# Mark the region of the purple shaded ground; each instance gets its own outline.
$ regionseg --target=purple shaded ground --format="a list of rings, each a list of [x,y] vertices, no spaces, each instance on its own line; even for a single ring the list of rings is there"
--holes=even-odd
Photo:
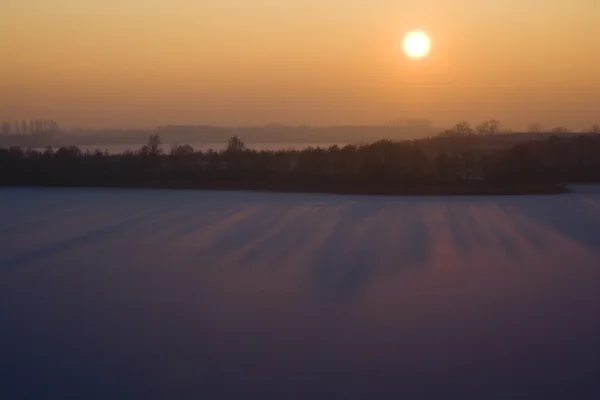
[[[0,398],[198,398],[349,399],[406,398],[593,399],[600,395],[600,190],[588,188],[562,196],[410,198],[184,191],[34,189],[0,189]]]

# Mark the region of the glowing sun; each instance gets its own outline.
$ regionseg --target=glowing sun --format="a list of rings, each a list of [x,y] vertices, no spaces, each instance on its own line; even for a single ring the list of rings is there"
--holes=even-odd
[[[428,55],[431,49],[431,42],[427,34],[422,31],[413,31],[406,34],[403,43],[403,49],[407,56],[414,59],[419,59],[424,57]]]

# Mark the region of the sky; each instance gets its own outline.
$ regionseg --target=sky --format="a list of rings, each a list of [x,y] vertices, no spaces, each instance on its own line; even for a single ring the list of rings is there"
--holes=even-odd
[[[231,126],[276,123],[321,125],[338,124],[379,124],[402,118],[428,118],[438,125],[448,125],[459,120],[478,121],[495,118],[516,129],[536,121],[548,126],[564,125],[578,130],[600,120],[600,0],[583,0],[177,0],[0,0],[0,120],[52,118],[67,126],[94,127],[146,127],[169,123],[226,125]],[[417,28],[429,34],[433,46],[429,57],[412,61],[401,51],[404,34]]]

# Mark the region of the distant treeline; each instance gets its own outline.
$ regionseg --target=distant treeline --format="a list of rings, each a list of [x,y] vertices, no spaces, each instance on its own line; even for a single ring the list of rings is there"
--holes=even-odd
[[[174,145],[169,152],[162,151],[160,135],[151,135],[148,143],[137,150],[115,155],[100,152],[83,152],[76,146],[61,147],[57,150],[33,151],[14,147],[0,150],[0,185],[135,187],[160,188],[193,188],[239,190],[258,190],[377,194],[496,194],[561,192],[565,183],[578,182],[600,182],[600,134],[553,136],[546,139],[525,142],[503,149],[488,148],[484,137],[461,131],[447,131],[433,138],[399,142],[383,140],[368,144],[314,148],[302,150],[260,151],[249,150],[238,136],[231,137],[226,148],[220,151],[195,151],[190,145]]]
[[[13,123],[6,121],[0,122],[0,134],[5,137],[12,135],[21,136],[35,134],[55,134],[60,131],[58,123],[54,120],[40,119],[32,119],[30,120],[18,120]]]
[[[423,122],[410,120],[406,122],[396,122],[380,126],[330,126],[324,127],[277,125],[237,127],[169,125],[153,129],[89,129],[33,130],[28,125],[23,128],[18,124],[20,130],[15,130],[14,125],[8,124],[0,132],[0,144],[6,147],[15,146],[27,148],[42,148],[48,145],[57,147],[75,144],[88,147],[124,145],[139,146],[146,142],[148,135],[158,133],[166,143],[225,143],[229,137],[238,136],[253,144],[262,143],[355,143],[373,138],[410,139],[427,137],[435,134],[441,130]]]
[[[434,126],[432,122],[418,119],[396,120],[377,126],[357,125],[313,126],[273,124],[262,126],[228,127],[201,125],[168,125],[152,129],[61,129],[56,121],[35,119],[25,121],[3,122],[0,129],[0,146],[9,147],[16,146],[26,148],[43,148],[49,145],[56,148],[71,145],[76,145],[88,148],[102,148],[126,145],[136,147],[145,143],[149,135],[158,133],[165,143],[190,143],[198,145],[225,143],[229,137],[236,136],[241,137],[255,147],[260,144],[305,144],[324,145],[369,142],[376,138],[385,138],[393,140],[406,140],[421,139],[437,135],[442,129]],[[472,127],[466,122],[459,123],[443,133],[452,132],[471,133],[475,135],[486,136],[486,145],[497,148],[510,146],[526,140],[546,138],[552,135],[564,135],[577,134],[564,127],[544,128],[539,124],[532,124],[527,128],[527,132],[511,132],[502,128],[499,121],[489,120]],[[592,125],[585,133],[600,133],[600,125]]]

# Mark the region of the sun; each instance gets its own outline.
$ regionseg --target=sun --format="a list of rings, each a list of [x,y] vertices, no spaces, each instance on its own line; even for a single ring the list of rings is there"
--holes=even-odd
[[[425,32],[421,31],[413,31],[406,34],[403,43],[403,49],[407,56],[414,59],[419,59],[424,57],[428,55],[431,49],[431,42],[428,36]]]

